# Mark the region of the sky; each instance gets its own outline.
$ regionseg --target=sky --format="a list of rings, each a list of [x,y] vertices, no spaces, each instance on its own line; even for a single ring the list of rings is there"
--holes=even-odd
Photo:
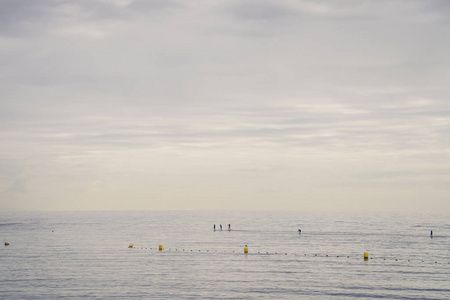
[[[0,0],[0,211],[145,210],[251,210],[419,212],[450,212],[450,1],[442,0],[238,0],[195,0],[189,1],[167,0]]]

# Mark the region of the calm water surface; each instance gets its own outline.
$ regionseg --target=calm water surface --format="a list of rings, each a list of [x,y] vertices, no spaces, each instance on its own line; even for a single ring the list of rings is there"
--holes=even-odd
[[[2,245],[0,249],[0,299],[107,299],[116,298],[161,299],[335,299],[358,298],[417,299],[450,299],[450,215],[400,214],[355,214],[333,213],[273,212],[127,212],[114,212],[0,213],[0,237]],[[213,231],[213,224],[223,225],[223,231]],[[371,258],[364,262],[363,251],[368,251]],[[244,245],[248,245],[249,254],[243,254]],[[165,251],[154,250],[162,243]],[[6,247],[2,246],[5,240],[11,243]],[[132,241],[134,249],[127,248]],[[430,229],[435,234],[430,239]]]

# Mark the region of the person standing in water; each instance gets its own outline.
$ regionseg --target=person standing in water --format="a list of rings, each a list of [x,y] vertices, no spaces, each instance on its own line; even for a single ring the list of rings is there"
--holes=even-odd
[[[228,229],[230,232],[231,228],[231,225],[229,223],[228,225]]]
[[[216,231],[216,225],[214,223],[213,229],[214,227],[214,231]]]
[[[431,237],[433,237],[433,231],[431,231],[430,234]]]
[[[222,224],[220,224],[220,231],[222,231]]]

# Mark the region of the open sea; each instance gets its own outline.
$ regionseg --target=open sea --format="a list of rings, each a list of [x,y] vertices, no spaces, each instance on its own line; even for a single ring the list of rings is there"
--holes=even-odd
[[[323,213],[298,212],[145,211],[108,212],[66,212],[0,213],[0,299],[247,299],[345,299],[349,298],[424,299],[450,299],[450,215],[404,214]],[[363,254],[367,250],[370,259],[364,260]],[[157,250],[160,243],[164,246],[162,251]],[[244,255],[245,244],[249,253]],[[131,242],[135,248],[127,248]],[[3,246],[6,240],[10,246]]]

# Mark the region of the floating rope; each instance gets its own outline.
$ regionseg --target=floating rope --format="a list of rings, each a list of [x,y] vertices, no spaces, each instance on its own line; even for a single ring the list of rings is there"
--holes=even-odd
[[[162,252],[163,251],[172,251],[171,247],[167,249],[160,244],[158,248],[147,247],[143,247],[135,246],[131,243],[127,248],[146,250],[153,250]],[[296,256],[301,254],[286,252],[263,252],[259,251],[253,254],[279,255],[285,254],[285,256],[292,255]],[[184,251],[195,252],[205,252],[226,253],[226,250],[221,251],[217,250],[201,250],[191,249],[189,250],[185,249],[179,250],[178,248],[175,248],[175,251],[179,251],[186,252]],[[329,255],[327,254],[323,255],[319,255],[316,253],[308,255],[307,253],[303,253],[303,256],[326,257],[334,257],[338,258],[342,256],[338,255]],[[364,252],[363,257],[364,260],[367,261],[369,260],[369,256],[367,252]],[[244,247],[244,254],[248,254],[248,247]],[[407,262],[414,262],[415,260],[408,259]],[[397,262],[400,260],[397,258],[392,260]],[[420,259],[418,261],[423,263],[426,261]],[[236,251],[227,251],[230,253],[236,253]],[[389,260],[382,257],[383,261]],[[438,264],[437,259],[433,263]],[[370,260],[373,260],[373,257],[370,257]],[[350,256],[346,256],[346,258],[350,258]],[[449,260],[446,264],[450,264]]]

